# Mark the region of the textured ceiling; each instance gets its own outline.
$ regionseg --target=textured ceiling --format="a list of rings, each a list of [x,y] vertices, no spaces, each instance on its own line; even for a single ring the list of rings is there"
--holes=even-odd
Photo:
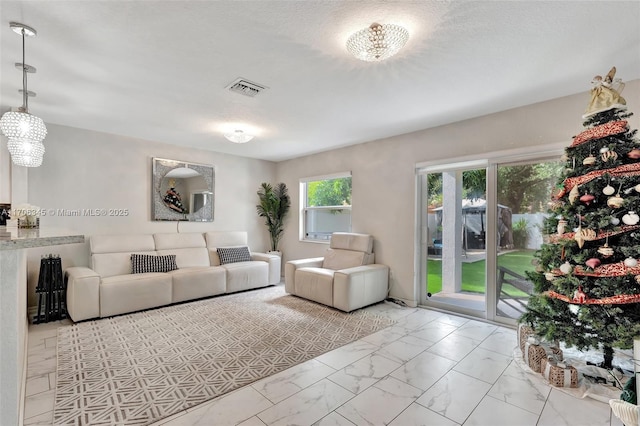
[[[501,1],[67,1],[0,1],[0,113],[21,104],[21,74],[13,65],[21,60],[21,39],[8,28],[11,20],[35,27],[39,37],[27,39],[27,62],[39,70],[29,77],[29,89],[38,93],[30,102],[30,110],[47,122],[275,161],[423,129],[588,90],[590,79],[616,65],[619,77],[627,81],[640,78],[640,1],[601,1]],[[398,55],[382,63],[364,63],[349,56],[344,44],[350,34],[374,22],[403,24],[410,32],[409,42]],[[255,98],[234,94],[224,88],[239,76],[270,88]],[[257,137],[241,146],[227,141],[221,134],[240,126]]]

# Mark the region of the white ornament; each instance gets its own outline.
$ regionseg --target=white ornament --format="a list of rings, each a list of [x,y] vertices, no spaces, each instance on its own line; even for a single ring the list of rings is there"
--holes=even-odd
[[[619,219],[615,217],[611,217],[610,222],[612,225],[616,226],[620,223],[620,219]]]
[[[560,271],[564,274],[569,274],[572,270],[573,268],[571,264],[567,261],[559,267]]]
[[[640,216],[638,216],[634,211],[630,211],[622,217],[622,221],[627,225],[634,225],[640,222]]]
[[[612,186],[608,185],[602,190],[603,194],[608,195],[612,195],[615,191],[615,190]]]
[[[638,262],[635,258],[629,257],[624,260],[624,265],[627,267],[632,268],[636,266],[637,266]]]

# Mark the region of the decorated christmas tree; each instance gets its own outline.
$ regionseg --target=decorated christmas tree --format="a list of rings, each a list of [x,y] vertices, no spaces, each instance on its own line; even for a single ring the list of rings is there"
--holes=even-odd
[[[620,94],[624,85],[619,79],[615,79],[615,67],[603,79],[600,75],[594,78],[590,101],[583,119],[584,130],[573,138],[573,143],[565,149],[563,159],[567,165],[549,204],[549,215],[544,224],[545,243],[536,254],[538,264],[535,272],[528,273],[529,279],[534,282],[536,294],[531,297],[521,322],[532,325],[536,333],[551,341],[559,341],[582,350],[591,348],[603,351],[604,359],[601,366],[611,368],[615,348],[626,349],[633,347],[633,338],[640,336],[640,220],[637,213],[640,209],[640,141],[636,137],[637,129],[631,129],[627,118],[633,115],[627,111],[626,101]]]
[[[165,205],[179,213],[187,213],[187,210],[182,203],[180,194],[176,190],[173,183],[167,191],[163,199]]]

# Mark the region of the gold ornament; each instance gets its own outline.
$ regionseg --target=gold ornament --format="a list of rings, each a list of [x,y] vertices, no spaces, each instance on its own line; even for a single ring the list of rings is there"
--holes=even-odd
[[[574,203],[579,196],[580,195],[579,190],[579,186],[577,185],[575,185],[571,190],[568,197],[571,204],[575,204]]]
[[[615,161],[618,157],[618,155],[615,151],[611,151],[610,150],[603,152],[601,155],[602,160],[605,162],[611,161]]]
[[[583,247],[585,241],[591,241],[595,239],[596,237],[596,232],[590,229],[584,229],[580,226],[576,231],[574,236],[574,240],[578,243],[579,248]]]
[[[607,201],[607,205],[612,208],[621,208],[624,203],[624,201],[622,197],[621,198],[619,193],[614,196],[609,198]]]
[[[596,157],[590,154],[590,155],[583,160],[583,165],[588,166],[595,164],[596,160]]]
[[[582,248],[584,244],[584,240],[581,230],[582,232],[582,228],[580,226],[575,233],[574,236],[574,240],[577,241],[579,248]]]
[[[598,253],[605,257],[609,257],[613,255],[614,253],[613,249],[611,247],[610,248],[606,242],[605,245],[598,248]]]

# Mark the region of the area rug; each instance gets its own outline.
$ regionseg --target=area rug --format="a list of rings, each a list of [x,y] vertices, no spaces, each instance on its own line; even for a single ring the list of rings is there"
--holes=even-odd
[[[325,306],[286,294],[282,285],[110,318],[92,321],[59,328],[57,342],[57,381],[53,422],[58,425],[146,425],[293,366],[391,325],[394,321],[362,310],[347,314]]]

